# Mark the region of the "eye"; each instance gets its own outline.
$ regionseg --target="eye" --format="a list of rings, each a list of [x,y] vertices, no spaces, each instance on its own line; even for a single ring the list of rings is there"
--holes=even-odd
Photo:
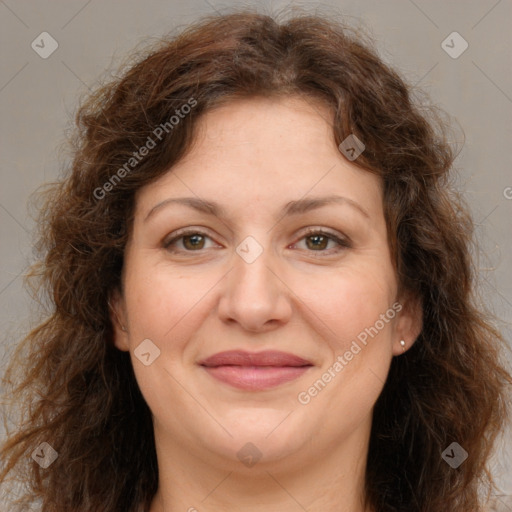
[[[333,252],[330,250],[334,248],[334,252],[351,247],[349,240],[338,236],[336,234],[319,229],[312,229],[307,232],[300,240],[292,245],[297,246],[303,242],[306,250],[317,252]]]
[[[188,230],[175,233],[173,237],[164,241],[163,247],[172,252],[184,251],[189,252],[199,251],[205,249],[213,247],[219,247],[207,234],[196,230]],[[207,242],[208,240],[214,244],[208,247]]]
[[[350,241],[333,233],[320,229],[311,229],[298,241],[291,245],[294,248],[304,249],[310,252],[322,252],[326,253],[337,252],[347,248],[351,247]],[[201,231],[188,229],[176,232],[168,239],[163,242],[163,247],[170,252],[196,252],[212,248],[217,248],[221,247],[207,234]],[[303,244],[302,248],[299,244]]]

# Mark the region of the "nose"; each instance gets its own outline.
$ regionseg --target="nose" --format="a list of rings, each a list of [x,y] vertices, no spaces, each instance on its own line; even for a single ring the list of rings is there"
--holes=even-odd
[[[234,269],[225,277],[223,293],[219,301],[218,312],[220,317],[224,322],[237,324],[246,331],[257,332],[265,332],[287,323],[290,319],[292,314],[291,292],[277,270],[273,270],[278,266],[272,264],[272,256],[265,250],[255,261],[249,263],[237,254],[234,254]]]

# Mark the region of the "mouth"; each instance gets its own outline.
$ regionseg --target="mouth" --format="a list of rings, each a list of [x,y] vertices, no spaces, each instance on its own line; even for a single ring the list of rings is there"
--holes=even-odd
[[[267,351],[256,353],[252,353],[244,351],[228,351],[215,354],[207,358],[199,363],[209,375],[218,380],[235,388],[252,391],[259,391],[273,388],[296,379],[303,375],[313,364],[309,361],[293,354],[276,351]]]

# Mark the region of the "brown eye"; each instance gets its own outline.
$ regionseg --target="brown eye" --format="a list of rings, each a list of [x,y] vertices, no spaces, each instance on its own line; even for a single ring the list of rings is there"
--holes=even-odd
[[[319,234],[314,234],[316,235],[311,235],[306,238],[306,244],[309,249],[316,250],[322,250],[328,247],[327,246],[329,241],[329,237]]]
[[[183,246],[188,250],[192,250],[203,249],[205,244],[205,236],[198,234],[193,234],[182,237],[183,242]]]
[[[179,231],[175,233],[175,236],[168,240],[163,242],[163,247],[170,252],[177,253],[197,252],[214,248],[219,246],[215,244],[211,237],[206,234],[199,231],[191,230],[186,231]]]
[[[299,241],[294,244],[297,248],[312,252],[323,253],[326,255],[342,251],[351,247],[350,239],[338,236],[337,234],[318,229],[313,229],[306,233]]]

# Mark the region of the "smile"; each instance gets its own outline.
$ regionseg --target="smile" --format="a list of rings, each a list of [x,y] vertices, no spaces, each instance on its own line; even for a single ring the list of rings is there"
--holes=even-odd
[[[199,363],[207,372],[212,377],[235,388],[252,391],[260,391],[273,388],[296,379],[303,375],[307,370],[313,366],[311,362],[293,354],[274,351],[268,351],[256,353],[241,351],[229,351],[216,354]]]

